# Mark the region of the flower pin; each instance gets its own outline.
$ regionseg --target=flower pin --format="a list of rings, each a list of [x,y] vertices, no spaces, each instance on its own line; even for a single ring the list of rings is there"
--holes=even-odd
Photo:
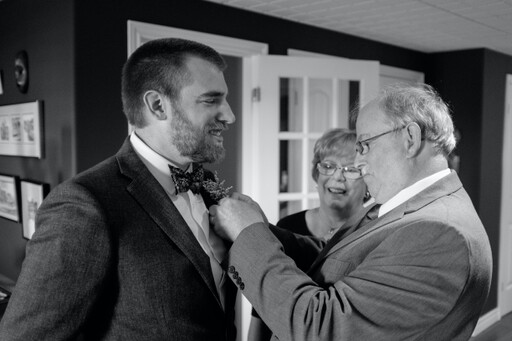
[[[224,186],[225,180],[220,181],[216,170],[214,174],[214,179],[207,179],[203,181],[203,186],[204,190],[208,193],[213,200],[217,202],[223,198],[229,196],[229,191],[233,188],[232,186],[226,187]]]

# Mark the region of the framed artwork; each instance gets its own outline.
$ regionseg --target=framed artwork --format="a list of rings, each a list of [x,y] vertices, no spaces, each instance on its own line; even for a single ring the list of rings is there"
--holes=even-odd
[[[19,182],[19,178],[16,176],[4,175],[0,175],[0,217],[6,218],[16,222],[20,222],[19,196],[18,194]]]
[[[39,183],[25,180],[21,180],[21,185],[22,213],[23,220],[23,238],[30,239],[35,231],[35,220],[36,212],[42,202],[44,198],[49,192],[49,185],[44,183]]]
[[[34,101],[25,103],[0,106],[0,155],[20,156],[42,158],[43,154],[42,104],[42,101]]]

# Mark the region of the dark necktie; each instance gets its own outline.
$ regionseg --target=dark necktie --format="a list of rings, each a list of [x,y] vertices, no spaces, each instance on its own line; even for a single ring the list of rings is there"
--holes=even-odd
[[[340,232],[337,237],[338,241],[345,238],[346,237],[357,230],[358,229],[364,226],[374,220],[378,217],[379,209],[381,205],[379,204],[375,204],[366,214],[361,220],[358,224],[356,224],[350,227],[343,232],[339,231]],[[334,240],[334,235],[333,238]]]
[[[369,210],[359,223],[348,227],[348,229],[341,229],[336,233],[334,235],[328,242],[318,256],[317,259],[325,257],[332,247],[333,247],[342,240],[347,237],[358,229],[362,227],[378,217],[379,209],[381,205],[380,204],[376,204]]]
[[[379,204],[375,204],[366,214],[358,225],[358,227],[361,227],[376,219],[378,217],[379,211],[381,205]]]
[[[203,184],[204,176],[204,171],[201,165],[195,165],[195,166],[192,172],[187,172],[175,167],[169,165],[171,173],[171,177],[175,185],[176,190],[176,194],[186,192],[190,189],[194,194],[199,194]]]

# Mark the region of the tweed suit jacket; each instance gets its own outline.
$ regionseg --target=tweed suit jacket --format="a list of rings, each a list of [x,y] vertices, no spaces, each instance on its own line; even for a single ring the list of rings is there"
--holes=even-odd
[[[335,235],[322,251],[322,244],[308,238],[276,230],[278,240],[264,224],[254,224],[242,231],[231,248],[227,265],[231,278],[238,277],[239,287],[274,334],[280,340],[306,341],[321,340],[391,340],[469,340],[490,288],[492,262],[489,241],[481,222],[456,173],[452,172],[395,209],[363,226],[343,239]],[[358,224],[364,214],[351,220],[348,224]],[[295,261],[288,257],[283,250],[294,257]]]
[[[0,326],[0,341],[19,340],[182,340],[186,341],[221,340],[234,340],[236,336],[234,324],[234,306],[236,287],[228,280],[226,312],[222,308],[213,278],[209,259],[164,190],[138,157],[127,139],[116,155],[55,188],[44,201],[37,215],[36,232],[27,247],[27,252],[18,281]]]

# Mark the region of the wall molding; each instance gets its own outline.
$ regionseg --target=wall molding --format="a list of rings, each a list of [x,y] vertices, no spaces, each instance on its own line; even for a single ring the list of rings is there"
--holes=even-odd
[[[380,77],[388,77],[406,82],[417,83],[424,83],[424,73],[412,70],[401,68],[380,64],[379,67],[379,71]],[[313,52],[297,49],[289,48],[286,53],[290,56],[323,57],[344,59],[349,60],[349,58],[342,57],[333,55],[324,54]]]
[[[192,40],[206,44],[217,50],[220,54],[239,57],[248,57],[253,55],[268,54],[268,44],[212,34],[182,29],[160,25],[129,20],[127,21],[128,39],[128,56],[138,47],[149,40],[170,37],[177,37]]]
[[[497,322],[501,319],[501,315],[499,309],[495,308],[480,317],[474,330],[472,336],[475,336],[479,334]]]

